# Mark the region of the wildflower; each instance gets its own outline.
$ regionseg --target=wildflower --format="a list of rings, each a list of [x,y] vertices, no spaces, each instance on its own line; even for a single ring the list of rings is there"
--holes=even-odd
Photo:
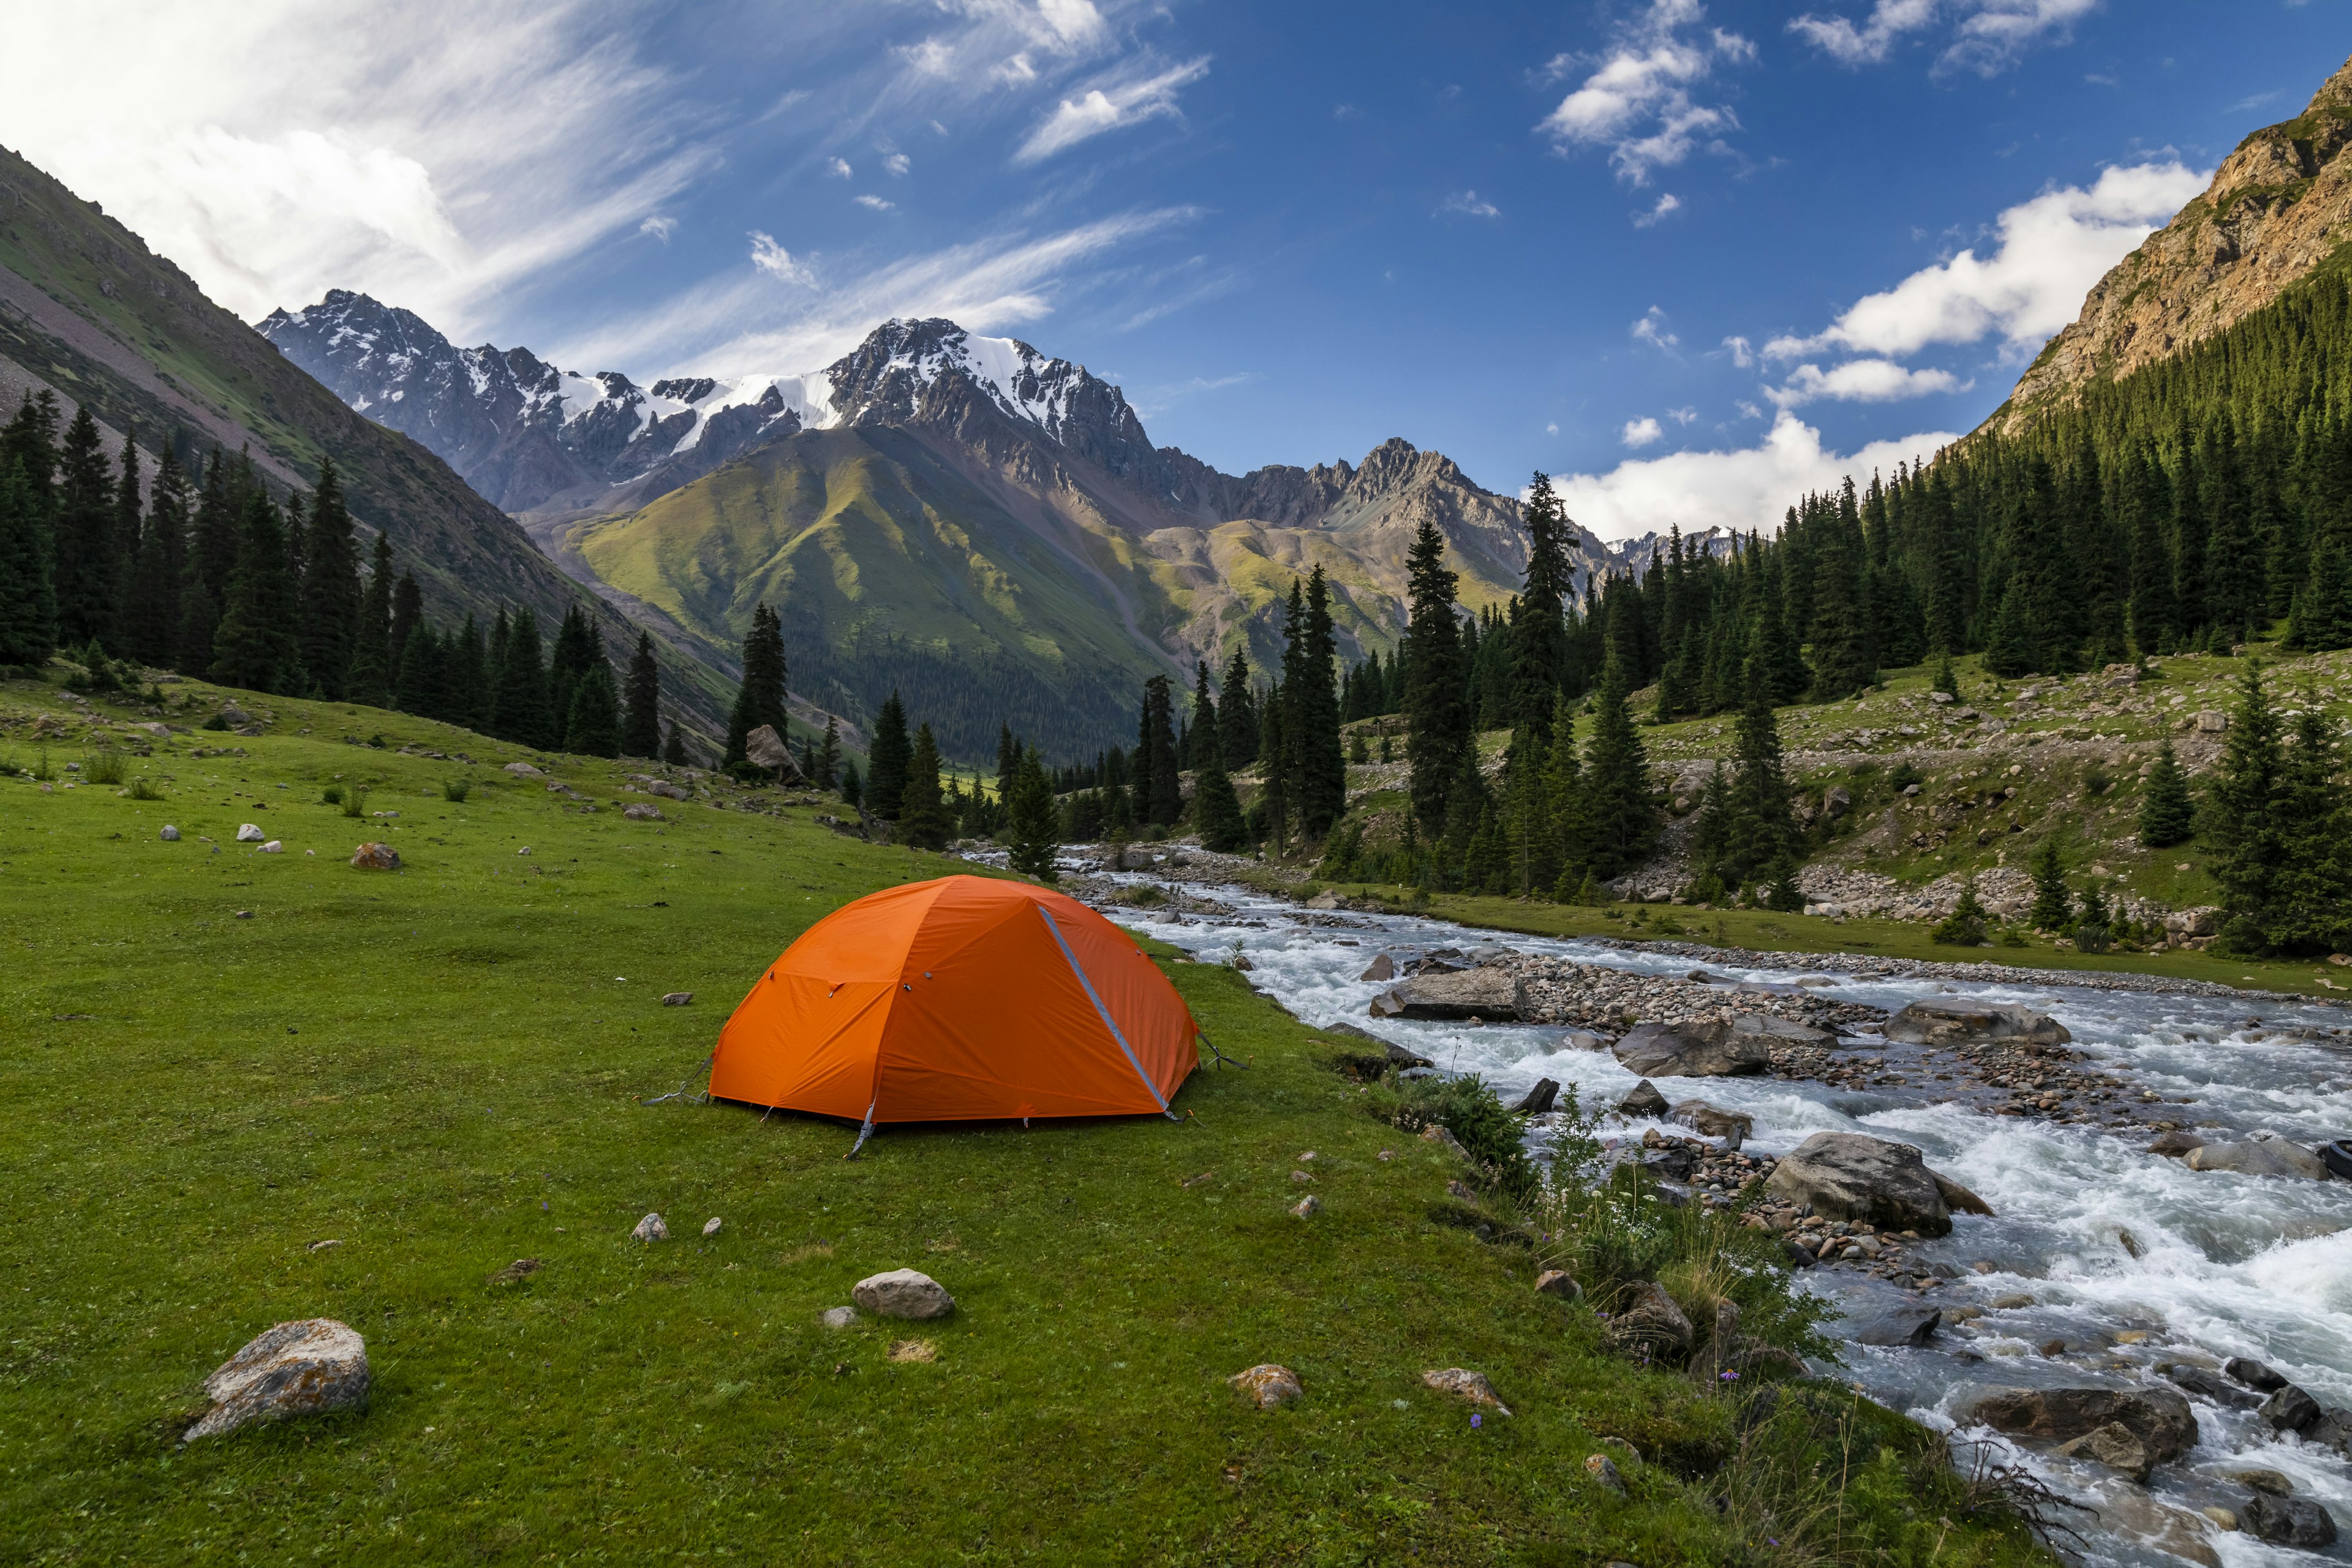
[[[1720,1381],[1727,1382],[1735,1382],[1738,1380],[1739,1374],[1736,1370],[1726,1370],[1719,1374]]]
[[[1471,1425],[1475,1429],[1483,1426],[1483,1415],[1478,1413],[1473,1413],[1471,1416]]]

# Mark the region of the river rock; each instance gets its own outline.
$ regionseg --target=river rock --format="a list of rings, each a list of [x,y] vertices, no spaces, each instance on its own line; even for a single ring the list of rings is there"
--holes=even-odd
[[[241,843],[257,843],[263,841],[267,837],[263,829],[257,825],[247,823],[240,826],[236,834],[236,841]]]
[[[1771,1046],[1798,1047],[1827,1050],[1837,1048],[1837,1036],[1832,1031],[1769,1014],[1748,1013],[1737,1016],[1732,1021],[1731,1027],[1735,1037],[1763,1039],[1769,1049]]]
[[[1695,1330],[1687,1317],[1663,1288],[1651,1281],[1635,1281],[1621,1293],[1619,1309],[1608,1320],[1607,1336],[1617,1348],[1659,1362],[1679,1361],[1687,1356],[1695,1341]]]
[[[2145,1445],[2152,1466],[2188,1453],[2199,1438],[2196,1420],[2186,1397],[2168,1390],[2126,1391],[2108,1388],[2077,1387],[2051,1389],[2003,1389],[1991,1392],[1976,1402],[1969,1417],[2008,1435],[2063,1443],[2084,1436],[2114,1422]]]
[[[387,844],[371,841],[359,845],[350,863],[354,868],[390,870],[402,869],[402,861],[396,850]]]
[[[1560,1087],[1556,1080],[1545,1078],[1539,1080],[1516,1106],[1510,1108],[1518,1112],[1531,1114],[1547,1114],[1552,1110]]]
[[[1631,1029],[1612,1048],[1620,1063],[1643,1077],[1736,1076],[1759,1074],[1770,1068],[1769,1046],[1761,1034],[1736,1032],[1732,1026],[1714,1020],[1676,1024],[1643,1023]]]
[[[2237,1173],[2248,1175],[2326,1181],[2330,1174],[2325,1163],[2312,1152],[2281,1139],[2237,1143],[2207,1143],[2187,1153],[2186,1163],[2192,1170]]]
[[[1619,1102],[1618,1110],[1627,1117],[1661,1117],[1667,1113],[1670,1104],[1647,1079],[1643,1079]]]
[[[1843,1336],[1852,1342],[1874,1346],[1906,1347],[1927,1345],[1940,1324],[1942,1314],[1938,1308],[1913,1305],[1897,1305],[1859,1319],[1854,1328]]]
[[[1296,1373],[1288,1368],[1274,1363],[1261,1363],[1230,1376],[1226,1381],[1248,1397],[1261,1409],[1271,1409],[1295,1401],[1303,1396],[1303,1389]]]
[[[2260,1407],[2259,1414],[2275,1430],[2300,1432],[2318,1423],[2324,1412],[2316,1400],[2296,1385],[2286,1384],[2270,1395]]]
[[[2126,1488],[2116,1495],[2100,1499],[2098,1519],[2102,1526],[2203,1568],[2222,1568],[2221,1559],[2210,1543],[2208,1521],[2201,1516],[2159,1502],[2144,1490]]]
[[[1422,973],[1372,1001],[1372,1016],[1436,1020],[1477,1019],[1493,1022],[1517,1022],[1525,1008],[1525,984],[1517,976],[1500,967],[1485,966],[1451,973]]]
[[[2177,1130],[2161,1133],[2147,1146],[2144,1152],[2170,1158],[2180,1158],[2205,1145],[2205,1140],[2194,1132]]]
[[[2054,1045],[2071,1041],[2071,1032],[2048,1016],[2019,1005],[1967,1002],[1927,1000],[1911,1003],[1888,1018],[1883,1036],[1893,1042],[1937,1046],[1991,1040],[2020,1040],[2030,1044]]]
[[[2264,1363],[2249,1358],[2234,1357],[2224,1362],[2223,1371],[2231,1378],[2250,1388],[2264,1393],[2273,1393],[2288,1386],[2288,1379]]]
[[[2253,1409],[2262,1402],[2258,1398],[2201,1368],[2174,1363],[2158,1368],[2161,1374],[2189,1394],[2206,1402],[2234,1409]]]
[[[1748,1114],[1730,1110],[1694,1099],[1675,1103],[1669,1113],[1670,1120],[1689,1127],[1705,1136],[1723,1139],[1729,1150],[1737,1151],[1753,1132],[1753,1119]]]
[[[1496,1394],[1485,1376],[1481,1373],[1461,1368],[1423,1371],[1422,1380],[1426,1386],[1472,1404],[1493,1409],[1507,1417],[1512,1413]]]
[[[1396,972],[1394,962],[1390,954],[1384,952],[1376,955],[1369,965],[1358,977],[1360,982],[1386,982],[1393,979]]]
[[[2307,1499],[2273,1497],[2258,1492],[2239,1511],[2242,1529],[2270,1543],[2316,1551],[2335,1544],[2338,1535],[2332,1516],[2321,1504]]]
[[[2119,1422],[2109,1422],[2087,1434],[2061,1445],[2057,1451],[2066,1457],[2088,1458],[2128,1476],[2134,1481],[2146,1484],[2155,1462],[2145,1441]]]
[[[1951,1231],[1949,1188],[1982,1208],[1972,1194],[1929,1171],[1916,1147],[1860,1134],[1824,1131],[1811,1135],[1793,1152],[1780,1159],[1767,1184],[1769,1191],[1827,1218],[1867,1222],[1885,1229],[1915,1229],[1927,1236],[1944,1236]]]
[[[1578,1029],[1566,1032],[1559,1043],[1561,1048],[1583,1051],[1595,1051],[1606,1048],[1608,1043],[1601,1036],[1588,1030]]]
[[[205,1381],[205,1389],[213,1405],[184,1435],[183,1441],[221,1435],[249,1425],[320,1414],[364,1403],[370,1388],[371,1373],[361,1334],[332,1319],[312,1319],[278,1323],[246,1344]]]
[[[955,1304],[951,1296],[933,1279],[919,1271],[904,1268],[871,1275],[853,1287],[852,1300],[859,1309],[881,1316],[917,1321],[942,1318],[953,1311]]]

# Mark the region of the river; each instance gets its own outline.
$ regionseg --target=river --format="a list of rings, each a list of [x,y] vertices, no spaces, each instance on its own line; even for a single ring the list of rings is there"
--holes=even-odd
[[[2196,1511],[2210,1504],[2240,1510],[2252,1493],[2225,1473],[2254,1467],[2277,1472],[2334,1515],[2347,1540],[2321,1555],[2352,1557],[2352,1472],[2333,1450],[2273,1432],[2254,1414],[2191,1398],[2201,1436],[2190,1456],[2159,1467],[2144,1492],[2113,1471],[2011,1444],[1955,1420],[1987,1386],[2171,1385],[2155,1369],[2181,1360],[2213,1368],[2235,1355],[2263,1361],[2327,1405],[2352,1405],[2352,1184],[2203,1173],[2143,1151],[2147,1137],[2005,1115],[1924,1084],[1864,1090],[1749,1077],[1660,1082],[1668,1100],[1699,1095],[1755,1118],[1748,1151],[1777,1156],[1821,1130],[1862,1131],[1918,1145],[1929,1163],[1985,1197],[1996,1217],[1958,1216],[1952,1236],[1909,1248],[1945,1279],[1927,1299],[1948,1309],[1947,1324],[1924,1349],[1846,1345],[1838,1376],[1964,1444],[1990,1440],[2003,1458],[2101,1512],[2075,1518],[2097,1561],[2175,1567],[2187,1559],[2244,1568],[2311,1561],[2315,1555],[2210,1526]],[[1480,931],[1410,914],[1304,913],[1294,904],[1234,887],[1192,888],[1227,912],[1178,915],[1109,906],[1111,918],[1211,963],[1246,955],[1251,983],[1311,1026],[1347,1023],[1406,1046],[1452,1072],[1478,1074],[1512,1101],[1542,1077],[1576,1086],[1585,1104],[1614,1105],[1638,1081],[1607,1053],[1566,1047],[1561,1026],[1474,1026],[1370,1018],[1366,1008],[1386,984],[1355,978],[1379,952],[1397,958],[1491,944],[1635,972],[1684,974],[1693,959],[1599,940],[1550,940]],[[2211,1140],[2263,1130],[2307,1145],[2352,1131],[2352,1041],[2277,1037],[2278,1030],[2352,1023],[2346,1009],[2249,994],[2210,996],[2071,987],[2025,971],[2013,984],[1843,976],[1830,995],[1891,1009],[1931,994],[2024,1004],[2059,1018],[2094,1069],[2174,1101],[2168,1111]],[[1812,1268],[1798,1278],[1856,1315],[1894,1298],[1892,1287],[1856,1274]],[[1714,953],[1706,968],[1734,979],[1787,985],[1796,973]],[[1636,1139],[1655,1121],[1612,1122],[1608,1136]],[[1948,1310],[1969,1306],[1984,1315],[1953,1324]]]

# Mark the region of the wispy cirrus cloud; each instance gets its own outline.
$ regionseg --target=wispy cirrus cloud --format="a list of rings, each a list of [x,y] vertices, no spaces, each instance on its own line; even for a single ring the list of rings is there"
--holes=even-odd
[[[1895,46],[1907,37],[1943,30],[1946,43],[1937,58],[1937,70],[1968,69],[1990,77],[2012,66],[2034,47],[2068,42],[2073,24],[2096,9],[2100,0],[1879,0],[1859,23],[1843,16],[1807,13],[1790,21],[1788,29],[1840,62],[1853,66],[1885,62]]]
[[[1465,190],[1449,195],[1442,201],[1436,210],[1437,215],[1455,215],[1491,219],[1501,216],[1499,208],[1491,202],[1479,197],[1475,190]]]
[[[1101,134],[1162,118],[1181,118],[1178,97],[1181,89],[1209,73],[1210,58],[1201,58],[1142,74],[1129,69],[1084,88],[1074,97],[1067,97],[1025,138],[1014,154],[1015,164],[1033,163]]]
[[[1681,163],[1700,142],[1738,128],[1737,118],[1726,104],[1700,101],[1696,94],[1720,65],[1755,59],[1756,45],[1740,35],[1719,28],[1702,30],[1706,14],[1698,0],[1654,0],[1639,18],[1622,26],[1598,59],[1565,54],[1552,60],[1546,74],[1564,78],[1583,70],[1581,81],[1538,126],[1562,149],[1605,146],[1620,177],[1635,185],[1646,184],[1656,169]]]

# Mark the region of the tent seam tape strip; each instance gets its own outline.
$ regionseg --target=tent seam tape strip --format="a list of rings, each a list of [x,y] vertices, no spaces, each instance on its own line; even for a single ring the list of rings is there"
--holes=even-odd
[[[1139,1059],[1091,982],[1049,910],[1043,903],[1034,905],[1097,1013],[1139,1078],[1152,1095],[1162,1113],[1172,1117],[1165,1099],[1141,1067]]]

